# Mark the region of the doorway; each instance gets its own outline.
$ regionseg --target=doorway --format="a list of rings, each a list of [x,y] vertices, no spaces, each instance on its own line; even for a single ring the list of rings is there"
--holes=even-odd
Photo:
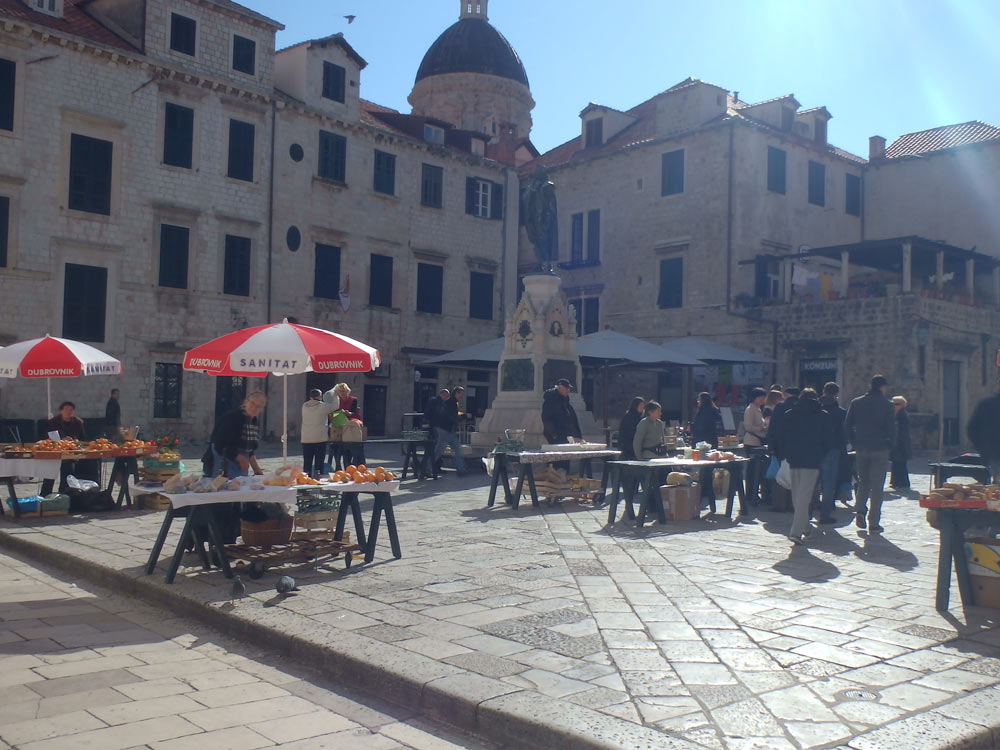
[[[303,398],[307,400],[309,391],[316,389],[323,391],[325,393],[333,388],[338,383],[338,374],[334,373],[326,373],[310,372],[306,374],[306,391]]]
[[[226,376],[216,377],[215,414],[216,418],[240,406],[245,398],[247,389],[246,378],[241,376],[230,377]]]
[[[817,359],[806,359],[800,360],[799,367],[800,373],[798,385],[803,388],[808,387],[812,388],[822,395],[824,385],[828,382],[836,382],[837,376],[837,360],[832,358],[821,358]]]
[[[361,407],[365,425],[368,429],[369,437],[384,437],[386,433],[387,386],[379,385],[364,385],[364,399]]]
[[[942,363],[942,418],[943,446],[953,446],[961,444],[961,362],[945,359]]]

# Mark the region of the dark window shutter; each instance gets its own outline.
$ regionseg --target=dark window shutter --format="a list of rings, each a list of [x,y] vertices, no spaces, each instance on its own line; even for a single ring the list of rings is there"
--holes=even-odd
[[[585,148],[590,148],[602,145],[604,141],[603,136],[603,118],[596,118],[586,122],[585,144]]]
[[[344,182],[346,177],[346,137],[326,131],[320,131],[319,138],[319,148],[318,171],[319,176],[324,178]]]
[[[396,157],[392,154],[376,150],[374,151],[373,187],[376,192],[388,195],[395,195],[395,167]]]
[[[661,196],[684,193],[684,149],[680,149],[662,154],[661,161]]]
[[[808,202],[814,205],[821,206],[825,206],[825,166],[819,162],[809,161],[808,166]]]
[[[393,261],[392,257],[376,254],[372,254],[370,258],[369,297],[369,305],[392,308],[392,289]]]
[[[765,299],[770,297],[770,280],[768,270],[770,259],[763,257],[758,257],[755,262],[755,296],[760,299]]]
[[[225,240],[224,275],[224,293],[233,295],[250,296],[251,256],[251,238],[230,235],[226,235]]]
[[[583,310],[583,335],[599,331],[599,298],[593,297],[584,299]]]
[[[234,70],[252,75],[255,75],[255,66],[256,44],[254,40],[238,35],[234,35],[233,40],[233,59],[232,66]]]
[[[345,101],[346,79],[346,71],[343,67],[324,60],[323,68],[322,97],[342,103]]]
[[[424,164],[422,166],[421,191],[421,201],[422,205],[437,208],[441,208],[443,204],[443,168],[432,165]]]
[[[106,215],[110,214],[113,144],[108,141],[92,138],[73,133],[71,137],[71,145],[68,204],[71,209]]]
[[[164,114],[163,164],[186,168],[192,168],[193,142],[193,131],[194,109],[170,103],[166,103]]]
[[[497,220],[502,220],[504,215],[504,186],[500,183],[492,183],[491,195],[490,218]]]
[[[845,185],[845,213],[859,217],[861,213],[861,179],[856,175],[846,174]]]
[[[772,192],[786,194],[786,151],[768,145],[767,154],[767,189]]]
[[[167,363],[155,363],[154,390],[154,418],[181,418],[182,368],[181,364]]]
[[[196,51],[196,31],[197,25],[195,20],[172,12],[171,19],[170,46],[172,50],[192,56],[194,56]]]
[[[493,289],[494,279],[493,274],[472,271],[470,275],[470,307],[469,318],[488,320],[493,320]]]
[[[660,267],[658,306],[665,309],[674,308],[679,308],[683,306],[683,258],[670,258],[661,260]]]
[[[189,241],[189,228],[165,224],[161,224],[160,230],[159,286],[186,289],[188,285]]]
[[[341,252],[339,247],[316,243],[315,250],[314,285],[313,296],[318,298],[331,299],[339,299],[340,257]]]
[[[572,215],[571,220],[571,262],[580,262],[583,258],[583,245],[584,213],[577,213]]]
[[[443,284],[443,267],[438,265],[423,263],[418,263],[417,272],[417,311],[436,314],[441,314],[442,310]]]
[[[0,130],[12,131],[14,126],[14,111],[16,76],[16,65],[12,60],[0,59]]]
[[[466,213],[472,215],[477,215],[477,182],[476,178],[468,177],[466,181]]]
[[[5,196],[0,196],[0,268],[7,267],[8,263],[8,254],[9,232],[10,221],[9,217],[10,209],[10,199]]]
[[[599,261],[600,257],[600,226],[601,214],[600,210],[590,210],[587,214],[587,261]]]
[[[252,182],[254,178],[254,162],[255,128],[253,124],[233,119],[230,119],[228,160],[228,177]]]
[[[107,276],[107,268],[73,264],[66,264],[64,278],[63,327],[63,337],[82,341],[101,342],[105,341],[105,331]]]

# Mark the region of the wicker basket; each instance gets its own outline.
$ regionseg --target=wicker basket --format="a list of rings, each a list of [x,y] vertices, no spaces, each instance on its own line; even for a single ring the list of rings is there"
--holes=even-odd
[[[241,534],[244,544],[265,547],[286,543],[290,540],[293,528],[293,520],[291,516],[283,515],[282,517],[259,522],[252,522],[245,520],[241,520]]]

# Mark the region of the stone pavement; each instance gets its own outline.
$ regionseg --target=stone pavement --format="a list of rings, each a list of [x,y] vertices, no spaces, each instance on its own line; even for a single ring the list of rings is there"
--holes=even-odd
[[[408,482],[394,499],[404,558],[393,561],[383,534],[374,564],[296,570],[302,593],[281,603],[272,601],[274,574],[248,584],[253,596],[230,607],[227,582],[218,571],[202,572],[192,555],[174,587],[162,584],[165,559],[154,577],[141,572],[162,515],[154,512],[0,523],[0,541],[134,586],[145,596],[169,596],[252,638],[270,632],[274,648],[315,663],[333,676],[350,675],[359,687],[514,747],[556,746],[746,750],[840,747],[868,750],[994,747],[991,727],[1000,726],[1000,635],[993,611],[958,606],[945,614],[934,611],[937,538],[912,496],[887,498],[881,537],[856,530],[847,511],[838,510],[842,523],[796,549],[785,539],[791,515],[760,511],[744,523],[712,518],[637,530],[625,522],[606,528],[607,511],[577,504],[486,508],[486,478],[449,476],[436,482]],[[915,475],[915,489],[929,480]]]
[[[319,750],[349,747],[361,750],[433,750],[486,749],[486,745],[428,723],[383,702],[361,698],[340,686],[329,686],[313,672],[269,658],[265,651],[238,644],[202,626],[90,585],[70,583],[67,575],[48,571],[13,556],[0,556],[0,747],[24,750],[139,750],[250,750],[273,747]]]

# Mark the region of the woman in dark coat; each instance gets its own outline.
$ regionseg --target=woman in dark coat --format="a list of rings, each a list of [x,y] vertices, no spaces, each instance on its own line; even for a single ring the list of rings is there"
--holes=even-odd
[[[720,410],[715,406],[709,393],[705,392],[699,394],[698,409],[692,424],[692,439],[696,446],[698,442],[707,442],[714,448],[718,448],[718,427],[721,422]]]
[[[907,402],[903,396],[895,396],[891,400],[895,410],[895,431],[893,445],[890,455],[891,469],[890,486],[896,489],[910,489],[907,462],[912,456],[912,445],[909,426],[908,414],[906,410]]]
[[[621,460],[634,460],[636,457],[634,453],[633,443],[638,423],[644,416],[645,399],[637,396],[633,398],[627,411],[621,421],[619,431],[619,445],[622,453]]]

